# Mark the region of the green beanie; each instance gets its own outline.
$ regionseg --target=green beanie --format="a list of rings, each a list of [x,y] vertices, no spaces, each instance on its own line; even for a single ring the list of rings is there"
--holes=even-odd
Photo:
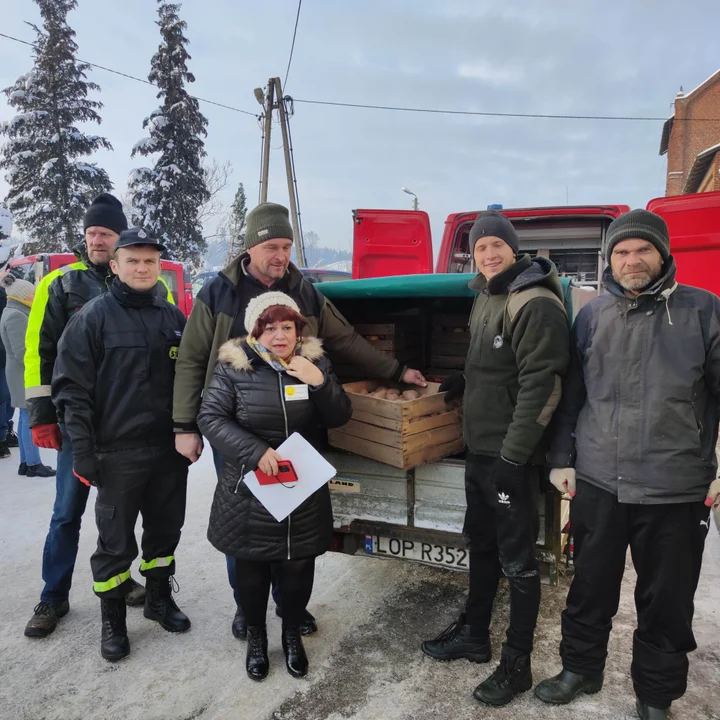
[[[246,220],[246,238],[245,245],[248,249],[269,240],[279,238],[293,240],[293,230],[289,220],[289,210],[281,205],[269,202],[265,202],[257,206],[248,213]]]

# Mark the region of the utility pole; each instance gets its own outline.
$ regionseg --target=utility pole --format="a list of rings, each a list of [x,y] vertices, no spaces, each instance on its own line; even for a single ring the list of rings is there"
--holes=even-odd
[[[300,229],[297,208],[296,187],[294,182],[290,143],[289,139],[287,110],[282,93],[280,77],[274,79],[277,94],[278,106],[283,143],[288,190],[290,205],[290,211],[298,263],[300,267],[307,267],[303,240]]]
[[[272,124],[273,111],[277,109],[279,114],[283,143],[284,154],[290,209],[291,220],[298,263],[300,267],[306,267],[306,260],[302,235],[300,228],[297,204],[296,182],[293,174],[292,149],[290,145],[287,108],[283,97],[280,78],[276,77],[268,79],[267,93],[264,97],[261,89],[255,89],[255,97],[264,108],[264,131],[260,186],[260,203],[268,202],[268,187]]]

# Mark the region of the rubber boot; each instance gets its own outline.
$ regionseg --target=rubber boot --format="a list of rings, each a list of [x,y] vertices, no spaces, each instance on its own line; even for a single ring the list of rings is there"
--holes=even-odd
[[[103,658],[111,662],[115,662],[129,655],[130,647],[126,625],[126,608],[124,599],[110,598],[112,599],[101,599],[102,630],[101,641],[101,654]]]
[[[670,714],[669,708],[656,708],[648,705],[636,697],[636,711],[640,720],[666,720],[671,717]]]
[[[604,677],[602,673],[594,675],[583,675],[563,669],[559,674],[538,684],[535,690],[536,697],[544,702],[551,704],[565,704],[569,703],[582,694],[595,694],[602,689]]]
[[[167,632],[184,632],[190,629],[191,623],[189,619],[177,606],[172,596],[172,582],[170,578],[159,578],[148,576],[146,580],[146,594],[144,610],[144,617],[158,622]]]
[[[282,633],[282,646],[286,660],[286,667],[289,674],[297,679],[303,677],[307,674],[308,668],[308,659],[304,647],[301,634],[298,627],[287,627],[283,626]]]
[[[249,678],[255,681],[263,681],[267,676],[269,671],[268,646],[267,632],[265,624],[256,626],[247,626],[246,670]]]

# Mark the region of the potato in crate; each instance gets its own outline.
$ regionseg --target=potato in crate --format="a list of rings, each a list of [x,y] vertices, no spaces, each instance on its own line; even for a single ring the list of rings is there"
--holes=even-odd
[[[459,408],[448,408],[444,401],[445,393],[439,393],[439,384],[430,382],[426,388],[409,388],[404,390],[376,381],[361,381],[344,385],[353,405],[353,415],[351,421],[341,428],[330,430],[328,434],[330,445],[402,469],[408,469],[462,452],[464,447],[462,431],[461,412]]]

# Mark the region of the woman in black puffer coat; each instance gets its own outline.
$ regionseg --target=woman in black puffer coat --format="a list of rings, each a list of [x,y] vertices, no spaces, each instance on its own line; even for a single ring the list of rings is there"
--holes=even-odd
[[[198,420],[200,430],[224,459],[211,510],[208,539],[220,551],[235,558],[238,595],[248,624],[247,673],[253,680],[264,680],[268,672],[266,616],[272,569],[278,577],[284,600],[282,643],[288,671],[297,678],[306,675],[308,665],[299,630],[312,590],[315,558],[329,549],[332,536],[332,508],[327,484],[313,494],[283,521],[278,523],[246,486],[241,478],[257,469],[276,476],[281,458],[274,449],[296,431],[314,446],[322,441],[326,428],[338,427],[349,421],[352,411],[348,397],[333,374],[319,339],[301,337],[305,323],[294,300],[280,292],[268,292],[250,301],[246,313],[245,328],[253,328],[248,338],[231,340],[221,347],[213,379],[204,396]]]

